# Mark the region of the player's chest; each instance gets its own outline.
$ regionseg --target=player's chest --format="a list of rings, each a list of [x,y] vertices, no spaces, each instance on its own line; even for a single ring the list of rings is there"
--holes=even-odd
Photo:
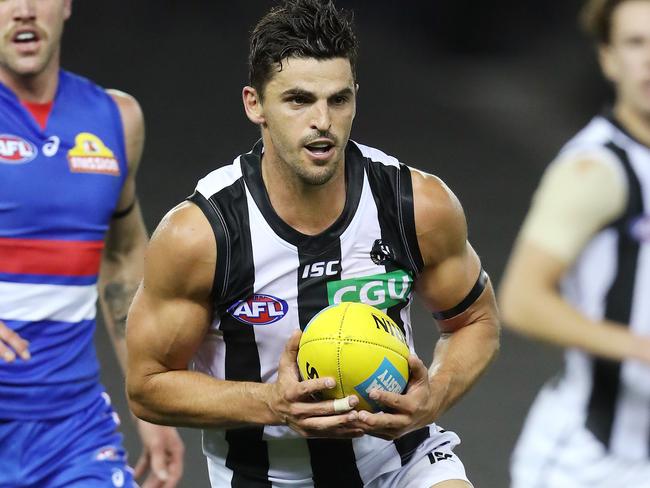
[[[27,120],[18,118],[0,117],[0,210],[36,214],[46,213],[53,215],[59,212],[86,213],[104,216],[107,210],[113,208],[124,179],[124,165],[118,150],[120,143],[114,131],[104,130],[92,125],[57,122],[48,125],[45,131],[40,130]]]

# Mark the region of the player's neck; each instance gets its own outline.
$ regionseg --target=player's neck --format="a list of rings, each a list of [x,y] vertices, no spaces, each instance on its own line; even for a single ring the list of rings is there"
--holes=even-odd
[[[38,74],[26,76],[17,74],[4,69],[0,69],[0,81],[12,91],[21,100],[36,103],[46,103],[53,100],[58,86],[59,64],[58,62],[51,62]]]
[[[634,109],[627,104],[617,103],[614,108],[614,113],[617,119],[626,129],[629,133],[646,146],[650,147],[650,114],[644,113]]]
[[[341,214],[345,205],[346,197],[346,188],[344,162],[335,175],[327,182],[321,185],[309,185],[301,180],[289,171],[283,172],[281,163],[270,161],[266,154],[262,164],[262,176],[272,207],[280,218],[286,223],[298,231],[306,235],[317,235],[329,228]]]

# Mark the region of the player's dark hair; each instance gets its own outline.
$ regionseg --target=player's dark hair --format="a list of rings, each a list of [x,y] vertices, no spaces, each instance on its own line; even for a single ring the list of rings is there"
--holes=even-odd
[[[249,66],[249,83],[262,97],[265,86],[272,77],[276,69],[282,70],[282,60],[290,57],[324,59],[330,59],[340,57],[349,59],[353,75],[356,79],[357,40],[353,30],[353,22],[352,13],[336,8],[331,0],[286,0],[283,4],[273,8],[257,23],[250,37]]]
[[[612,18],[615,9],[627,0],[587,0],[581,10],[579,19],[582,29],[589,35],[599,44],[609,44],[611,37]]]

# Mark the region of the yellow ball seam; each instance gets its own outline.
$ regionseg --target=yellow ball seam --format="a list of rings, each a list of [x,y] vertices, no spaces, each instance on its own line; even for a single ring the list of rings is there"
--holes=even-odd
[[[345,391],[343,384],[343,377],[341,369],[341,360],[340,356],[341,344],[341,338],[344,320],[346,314],[350,307],[349,302],[345,307],[343,311],[340,315],[340,321],[338,327],[338,338],[336,352],[337,357],[336,358],[337,372],[339,381],[337,382],[340,386],[341,392]]]
[[[384,344],[373,342],[368,340],[352,339],[345,339],[319,338],[315,338],[304,342],[301,346],[302,347],[312,342],[329,341],[336,340],[339,347],[341,343],[358,343],[369,344],[383,348],[389,350],[398,354],[402,355],[400,351],[392,348]],[[404,346],[408,349],[410,355],[410,349],[405,343]],[[337,359],[339,359],[338,354],[339,349],[337,346]]]

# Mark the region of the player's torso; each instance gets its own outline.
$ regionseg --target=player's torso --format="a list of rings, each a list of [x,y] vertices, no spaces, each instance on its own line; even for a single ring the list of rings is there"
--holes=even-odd
[[[304,328],[315,314],[329,305],[343,301],[365,302],[385,311],[403,329],[411,348],[413,344],[409,316],[414,278],[421,269],[421,258],[416,243],[409,169],[383,153],[351,142],[346,153],[347,200],[341,216],[329,229],[317,236],[306,236],[298,233],[280,220],[271,207],[261,179],[259,160],[260,147],[241,157],[232,165],[215,171],[201,181],[192,200],[200,206],[213,224],[218,244],[215,283],[215,318],[210,331],[194,359],[195,368],[221,379],[263,382],[275,381],[279,358],[291,333]],[[339,467],[339,472],[366,480],[388,468],[388,461],[399,463],[402,455],[406,459],[428,434],[428,427],[394,443],[367,436],[357,440],[327,443],[299,438],[291,429],[281,426],[268,426],[264,428],[227,431],[204,430],[204,451],[236,472],[252,473],[261,468],[259,475],[294,479],[304,477],[328,476],[332,462]]]
[[[46,127],[42,129],[10,91],[0,84],[0,237],[7,238],[79,240],[102,240],[126,174],[122,128],[114,105],[105,92],[85,80],[63,73]]]
[[[617,158],[625,172],[628,186],[628,205],[623,217],[598,233],[587,245],[563,283],[564,295],[586,315],[595,320],[607,319],[623,324],[639,335],[650,335],[650,253],[650,149],[632,138],[612,120],[598,116],[576,139],[575,144],[591,144],[603,146]],[[567,361],[565,380],[567,396],[578,410],[584,412],[585,424],[610,449],[634,458],[648,458],[650,448],[650,367],[636,361],[613,362],[591,357],[577,350],[571,350],[566,353]]]
[[[11,91],[0,84],[0,319],[31,342],[32,359],[0,367],[0,382],[8,388],[31,383],[56,383],[95,379],[97,371],[92,339],[95,323],[96,285],[104,237],[126,176],[127,170],[121,121],[116,105],[102,89],[84,79],[61,71],[57,92],[46,126],[42,129]]]
[[[243,379],[268,382],[274,380],[279,357],[289,336],[295,329],[303,329],[314,315],[327,306],[344,301],[364,302],[386,311],[404,331],[412,346],[409,312],[414,277],[417,272],[416,252],[403,243],[410,241],[398,216],[396,188],[400,168],[395,161],[391,165],[366,158],[355,145],[346,162],[348,197],[342,215],[329,229],[317,236],[302,235],[280,220],[271,207],[257,171],[259,159],[253,154],[243,156],[236,165],[222,170],[244,174],[212,197],[228,229],[228,236],[220,241],[229,243],[229,252],[218,250],[221,255],[215,287],[226,289],[225,293],[217,293],[215,319],[202,351],[197,357],[197,366],[220,378]],[[230,358],[253,357],[247,374],[239,367],[229,367]],[[233,374],[247,377],[233,378]]]

